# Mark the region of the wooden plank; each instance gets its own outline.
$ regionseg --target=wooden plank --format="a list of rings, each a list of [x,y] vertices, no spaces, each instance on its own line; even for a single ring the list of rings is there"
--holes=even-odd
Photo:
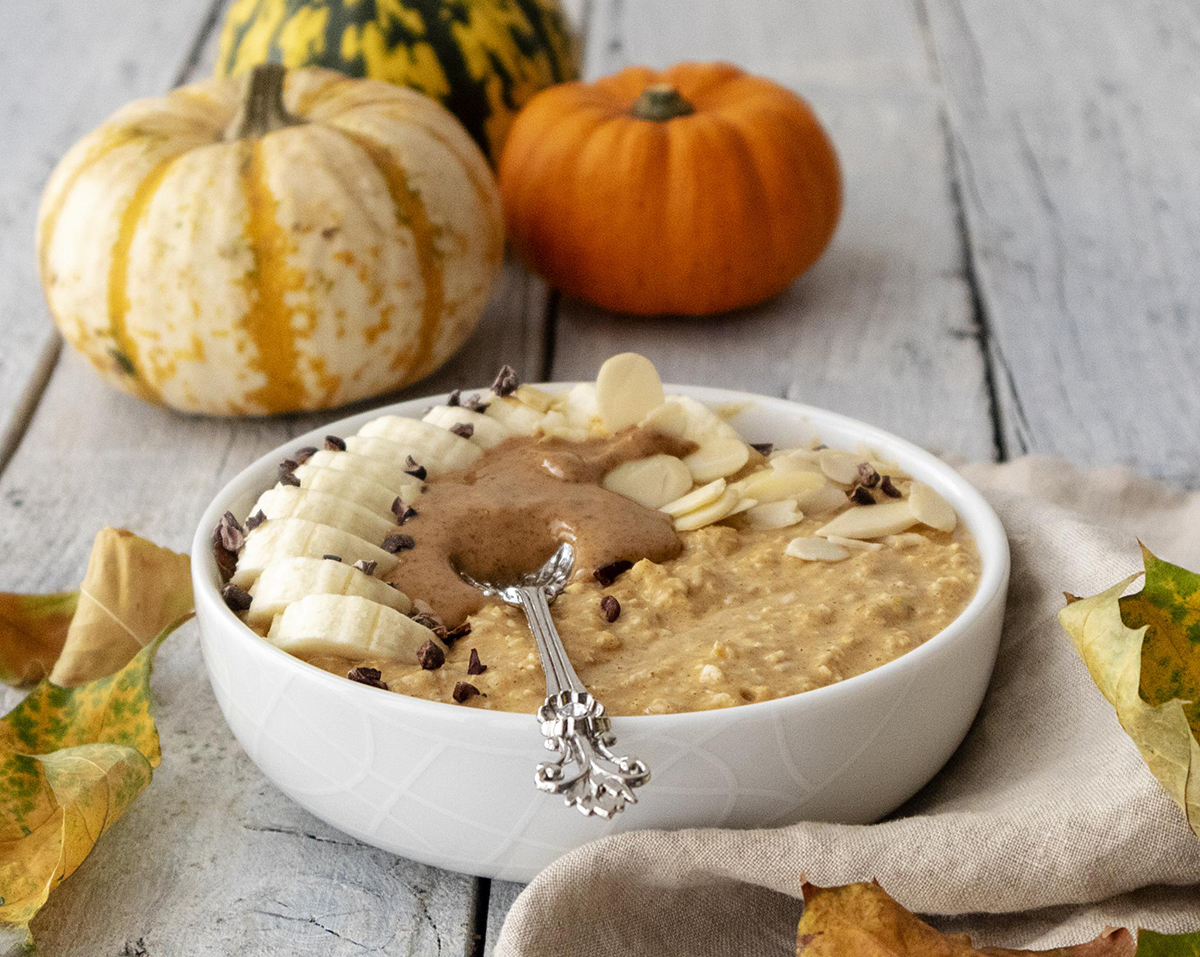
[[[615,316],[571,300],[560,309],[553,369],[556,378],[590,378],[605,356],[631,348],[651,356],[668,380],[726,386],[791,397],[862,417],[934,449],[957,452],[975,458],[992,458],[996,453],[984,364],[954,201],[939,91],[918,20],[909,7],[875,0],[845,6],[790,0],[757,0],[732,7],[718,0],[696,0],[683,18],[671,0],[596,3],[589,40],[589,74],[603,74],[637,62],[661,67],[683,59],[729,59],[795,89],[813,102],[838,147],[846,178],[846,204],[840,229],[822,262],[781,296],[752,310],[708,319],[640,319]]]
[[[525,885],[503,881],[492,881],[490,885],[487,918],[487,928],[485,940],[484,957],[490,957],[494,952],[504,920],[517,897]]]
[[[476,882],[364,847],[323,825],[284,798],[248,762],[221,719],[201,666],[193,625],[165,644],[155,665],[155,703],[165,758],[151,787],[98,847],[79,874],[57,890],[34,926],[45,951],[67,957],[120,952],[126,942],[141,939],[154,955],[226,953],[240,940],[246,952],[260,954],[351,954],[369,946],[384,954],[464,953],[474,927]],[[79,583],[94,532],[105,523],[129,527],[169,547],[186,551],[199,514],[216,491],[256,456],[343,411],[307,416],[239,421],[184,417],[140,402],[104,386],[84,362],[69,351],[63,355],[22,442],[0,482],[0,589],[47,592]],[[547,307],[544,286],[514,266],[507,266],[477,333],[463,353],[439,373],[404,393],[411,395],[490,383],[498,361],[508,360],[527,378],[540,377],[544,364],[542,325]]]
[[[0,186],[0,284],[0,469],[7,459],[34,406],[57,354],[57,340],[40,290],[34,254],[34,229],[41,190],[52,168],[69,146],[127,100],[161,91],[173,84],[195,55],[195,40],[212,21],[214,0],[196,0],[168,5],[129,0],[84,4],[68,0],[42,0],[14,5],[6,13],[4,57],[0,58],[0,116],[3,120],[6,148]]]
[[[982,0],[926,0],[932,40],[941,61],[975,266],[985,313],[1007,443],[1016,451],[1058,452],[1081,464],[1117,463],[1195,487],[1200,449],[1200,390],[1195,387],[1200,358],[1200,287],[1195,264],[1200,248],[1200,98],[1200,22],[1189,0],[1170,0],[1135,16],[1122,0],[1017,0],[999,5]]]

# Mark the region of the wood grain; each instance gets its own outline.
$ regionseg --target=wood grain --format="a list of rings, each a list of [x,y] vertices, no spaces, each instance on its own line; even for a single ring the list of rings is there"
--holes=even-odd
[[[838,147],[846,178],[846,205],[839,231],[821,263],[779,297],[749,311],[708,319],[618,317],[575,301],[564,301],[558,315],[553,373],[559,378],[590,378],[607,355],[632,348],[651,357],[670,381],[726,386],[794,398],[864,418],[932,448],[990,460],[996,453],[984,364],[952,192],[940,94],[919,21],[910,7],[875,0],[846,5],[760,0],[735,12],[719,0],[693,3],[685,19],[670,0],[596,3],[589,38],[589,74],[602,74],[636,62],[662,66],[684,59],[729,59],[795,89],[813,103]]]
[[[41,190],[55,163],[70,145],[129,99],[161,92],[173,84],[195,59],[197,39],[212,22],[214,0],[193,0],[168,5],[135,0],[108,0],[104,3],[79,3],[72,0],[42,0],[15,4],[6,13],[4,55],[0,59],[0,109],[6,146],[0,166],[0,301],[0,470],[34,407],[57,354],[58,342],[41,294],[34,254],[34,231]]]
[[[983,0],[926,0],[930,32],[944,80],[955,150],[1007,445],[1013,452],[1057,452],[1081,464],[1122,463],[1191,487],[1200,484],[1200,390],[1196,386],[1200,355],[1200,273],[1200,166],[1200,20],[1195,3],[1179,0],[1155,3],[1136,15],[1122,0],[1019,0],[999,5]]]

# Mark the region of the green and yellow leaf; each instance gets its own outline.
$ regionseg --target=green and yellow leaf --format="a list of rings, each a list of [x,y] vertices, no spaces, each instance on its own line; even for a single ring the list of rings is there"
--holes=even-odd
[[[186,573],[187,559],[126,532],[107,528],[97,536],[84,585],[77,593],[53,596],[55,612],[24,617],[20,635],[33,636],[27,645],[13,645],[35,661],[27,646],[53,647],[53,635],[60,635],[62,652],[54,671],[67,662],[69,673],[79,674],[115,663],[114,667],[69,689],[46,679],[0,721],[0,939],[19,940],[52,891],[82,863],[102,835],[116,822],[149,783],[161,756],[156,727],[151,714],[149,682],[154,654],[161,640],[191,616],[191,588]],[[79,605],[68,627],[45,622],[64,615],[77,595]],[[27,607],[22,602],[12,601],[4,607]]]
[[[1138,747],[1149,768],[1183,810],[1193,831],[1200,837],[1200,576],[1159,559],[1143,548],[1146,578],[1142,591],[1124,598],[1120,596],[1138,576],[1132,576],[1098,595],[1072,602],[1060,612],[1060,620],[1101,692],[1113,704],[1122,725]]]
[[[41,595],[28,595],[13,593],[0,593],[0,681],[19,688],[30,685],[47,676],[61,653],[78,599],[78,591]]]

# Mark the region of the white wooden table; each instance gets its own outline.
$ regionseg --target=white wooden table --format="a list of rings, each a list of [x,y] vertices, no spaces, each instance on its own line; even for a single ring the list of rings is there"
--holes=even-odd
[[[1193,0],[1166,0],[1133,6],[1119,0],[594,0],[576,11],[593,77],[635,62],[662,66],[681,59],[729,59],[793,87],[814,103],[836,142],[846,174],[846,209],[836,240],[819,265],[781,297],[747,313],[706,320],[629,320],[554,295],[515,265],[508,266],[478,334],[457,359],[411,394],[486,382],[504,360],[530,379],[591,377],[604,356],[630,348],[649,354],[670,381],[725,385],[792,397],[860,416],[935,449],[987,460],[1045,451],[1086,464],[1123,463],[1179,484],[1196,485],[1200,448],[1200,21]],[[322,416],[235,422],[181,418],[111,391],[58,344],[34,273],[33,228],[40,187],[67,146],[123,102],[208,73],[224,0],[39,0],[10,4],[0,68],[0,590],[51,591],[78,583],[97,527],[122,524],[181,551],[209,497],[252,458],[319,422]],[[341,954],[473,954],[488,952],[517,888],[430,869],[357,843],[305,814],[262,779],[226,730],[202,672],[193,625],[164,645],[155,674],[155,698],[165,757],[152,785],[33,925],[45,955]]]

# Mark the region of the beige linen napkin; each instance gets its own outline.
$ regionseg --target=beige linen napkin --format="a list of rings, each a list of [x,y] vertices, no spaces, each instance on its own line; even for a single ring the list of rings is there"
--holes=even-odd
[[[517,898],[500,933],[497,957],[650,957],[793,953],[802,874],[817,884],[834,885],[875,878],[904,905],[950,930],[971,932],[981,943],[1045,948],[1094,936],[1106,924],[1143,925],[1167,932],[1200,930],[1200,842],[1147,769],[1056,621],[1064,590],[1091,595],[1141,567],[1135,535],[1165,559],[1200,569],[1200,493],[1181,493],[1117,469],[1082,473],[1057,460],[1034,456],[1005,465],[974,465],[962,469],[996,508],[1008,532],[1014,562],[1004,635],[993,681],[978,718],[963,745],[934,781],[883,824],[854,826],[809,823],[758,831],[707,830],[634,832],[593,842],[552,864]]]

